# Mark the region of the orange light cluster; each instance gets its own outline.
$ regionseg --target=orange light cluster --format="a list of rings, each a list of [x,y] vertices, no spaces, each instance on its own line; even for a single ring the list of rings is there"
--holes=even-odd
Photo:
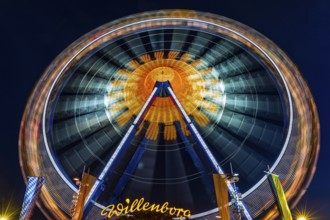
[[[125,125],[134,115],[137,115],[151,93],[157,81],[162,82],[169,81],[173,90],[187,113],[192,116],[197,123],[201,126],[207,125],[210,121],[209,117],[200,110],[200,107],[212,114],[216,114],[221,106],[206,100],[204,96],[220,98],[222,92],[215,90],[208,90],[206,86],[215,86],[219,84],[219,79],[212,76],[210,68],[197,69],[204,66],[203,60],[197,59],[192,61],[192,56],[186,53],[181,56],[180,59],[176,59],[178,52],[170,51],[166,59],[163,52],[155,52],[155,58],[153,61],[148,54],[139,57],[143,61],[143,65],[134,59],[127,65],[134,70],[123,69],[117,73],[120,77],[111,84],[111,88],[123,87],[123,90],[110,89],[109,98],[112,99],[122,98],[122,101],[115,104],[108,108],[113,116],[125,107],[129,109],[116,118],[116,122],[121,126]],[[151,140],[157,140],[159,133],[159,123],[164,124],[164,140],[175,140],[177,133],[174,124],[176,121],[180,123],[182,131],[185,135],[189,135],[189,131],[186,130],[184,122],[180,112],[169,97],[157,97],[150,108],[144,119],[150,123],[146,132],[146,137]],[[202,77],[207,74],[212,77]],[[143,123],[138,131],[142,130]]]

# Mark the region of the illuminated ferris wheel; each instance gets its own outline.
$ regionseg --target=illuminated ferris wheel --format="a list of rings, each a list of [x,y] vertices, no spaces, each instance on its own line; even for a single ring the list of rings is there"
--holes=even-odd
[[[108,204],[122,202],[127,198],[143,198],[148,201],[160,204],[166,201],[176,207],[183,207],[191,211],[191,219],[214,219],[217,214],[217,204],[212,178],[213,173],[225,174],[231,172],[230,164],[240,175],[240,181],[237,185],[242,195],[245,217],[270,219],[276,215],[273,196],[264,171],[269,167],[271,172],[278,173],[290,205],[294,206],[302,196],[313,175],[319,147],[319,126],[315,104],[308,88],[297,69],[287,56],[273,43],[257,32],[239,22],[211,14],[192,11],[165,10],[138,14],[111,22],[92,31],[75,42],[56,58],[41,77],[32,94],[23,117],[20,135],[20,159],[23,175],[45,176],[47,180],[41,194],[40,206],[47,217],[55,219],[69,219],[72,196],[78,189],[73,180],[87,168],[97,178],[88,196],[86,219],[101,219],[100,212]],[[228,189],[231,194],[235,189],[229,183]]]

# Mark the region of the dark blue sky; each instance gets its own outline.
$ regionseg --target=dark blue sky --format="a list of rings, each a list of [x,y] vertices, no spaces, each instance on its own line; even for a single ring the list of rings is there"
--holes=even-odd
[[[146,0],[90,1],[66,0],[48,1],[0,0],[0,38],[1,42],[0,63],[1,84],[0,91],[2,104],[0,110],[1,114],[0,177],[0,211],[2,199],[7,202],[12,195],[15,205],[20,206],[23,198],[24,186],[19,166],[17,145],[20,122],[27,99],[34,85],[48,64],[63,50],[71,43],[82,35],[103,24],[118,18],[135,13],[150,10],[174,8],[199,10],[211,12],[228,17],[241,22],[257,30],[272,40],[289,55],[299,68],[310,86],[317,105],[321,124],[321,151],[315,176],[300,205],[309,207],[317,211],[316,215],[324,219],[328,219],[330,206],[330,178],[329,174],[330,142],[330,116],[328,112],[330,108],[330,73],[329,69],[330,61],[330,1],[326,0],[302,1],[291,0],[267,1],[203,0],[199,1],[187,0],[166,0],[158,1]],[[42,219],[37,212],[34,219]]]

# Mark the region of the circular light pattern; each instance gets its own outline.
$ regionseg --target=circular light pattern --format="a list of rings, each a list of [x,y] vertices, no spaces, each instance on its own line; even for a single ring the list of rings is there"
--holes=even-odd
[[[23,117],[20,138],[20,156],[23,175],[41,175],[47,177],[47,181],[41,193],[42,205],[45,214],[56,219],[68,219],[72,197],[78,190],[72,181],[87,167],[94,176],[98,176],[146,102],[157,82],[169,82],[176,96],[223,169],[230,173],[230,163],[240,175],[239,187],[247,207],[254,217],[268,219],[276,215],[274,198],[264,172],[267,166],[280,177],[289,202],[294,205],[302,195],[314,172],[319,146],[319,128],[316,110],[312,97],[298,70],[279,48],[259,33],[239,23],[223,17],[200,12],[168,10],[138,14],[109,23],[89,33],[67,48],[48,68],[35,88]],[[108,204],[142,197],[152,203],[163,203],[167,201],[174,206],[192,210],[192,218],[215,218],[217,208],[212,179],[212,166],[189,130],[182,114],[166,90],[162,90],[153,101],[125,152],[106,178],[102,192],[87,215],[87,219],[98,219],[102,208]]]
[[[203,78],[203,74],[210,72],[210,68],[199,72],[196,68],[201,62],[199,59],[191,63],[187,64],[188,60],[193,58],[185,53],[180,59],[176,59],[179,53],[171,50],[164,59],[164,52],[154,52],[155,59],[151,59],[150,55],[145,54],[138,58],[144,63],[141,65],[135,60],[128,63],[128,67],[135,70],[122,69],[116,74],[115,79],[109,83],[107,101],[112,100],[124,100],[119,103],[113,104],[109,107],[108,117],[111,122],[116,118],[114,122],[120,126],[126,125],[133,117],[137,115],[151,93],[157,81],[162,82],[169,81],[176,95],[180,99],[188,114],[193,116],[196,121],[199,125],[204,126],[209,122],[209,118],[196,109],[202,107],[209,112],[214,114],[221,110],[223,104],[213,103],[203,99],[206,97],[221,100],[221,96],[220,83],[215,76],[209,75],[209,78]],[[190,132],[185,128],[183,120],[180,113],[168,95],[162,94],[164,97],[156,99],[145,117],[145,121],[150,123],[145,136],[150,140],[156,140],[159,135],[159,124],[165,125],[162,135],[165,140],[177,140],[176,129],[173,122],[180,122],[183,131],[186,136]],[[206,90],[205,87],[214,85],[215,91]],[[118,113],[126,106],[128,110],[123,113]]]

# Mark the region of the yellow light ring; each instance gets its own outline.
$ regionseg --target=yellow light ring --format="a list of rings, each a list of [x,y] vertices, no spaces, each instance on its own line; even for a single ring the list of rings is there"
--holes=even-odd
[[[202,77],[211,74],[211,68],[206,68],[199,71],[197,68],[205,63],[202,60],[198,59],[190,63],[186,63],[193,57],[185,52],[179,59],[175,59],[178,54],[176,51],[170,51],[168,60],[164,58],[164,52],[159,51],[155,53],[155,60],[152,60],[147,53],[139,57],[145,63],[141,64],[134,59],[127,65],[135,70],[131,71],[124,69],[117,73],[122,76],[124,75],[128,78],[125,80],[118,79],[111,82],[110,91],[108,95],[110,99],[115,99],[121,97],[122,101],[109,107],[111,114],[116,114],[127,106],[128,110],[121,114],[116,120],[117,124],[124,126],[133,115],[137,115],[151,93],[157,81],[162,82],[169,81],[174,91],[187,113],[193,117],[198,124],[203,127],[211,122],[208,116],[197,108],[202,108],[212,114],[216,114],[222,107],[204,99],[207,96],[220,98],[222,94],[218,91],[211,91],[206,89],[206,86],[211,86],[219,83],[219,80],[214,77]],[[181,124],[185,124],[180,113],[172,101],[170,97],[157,97],[150,108],[144,119],[150,123],[146,136],[152,140],[157,140],[159,129],[154,129],[161,123],[171,125],[177,120]],[[174,126],[165,126],[164,135],[164,140],[174,140],[176,137],[176,130]],[[190,135],[185,127],[184,134]],[[119,87],[124,87],[119,91],[115,89]],[[151,134],[152,131],[157,133]]]

